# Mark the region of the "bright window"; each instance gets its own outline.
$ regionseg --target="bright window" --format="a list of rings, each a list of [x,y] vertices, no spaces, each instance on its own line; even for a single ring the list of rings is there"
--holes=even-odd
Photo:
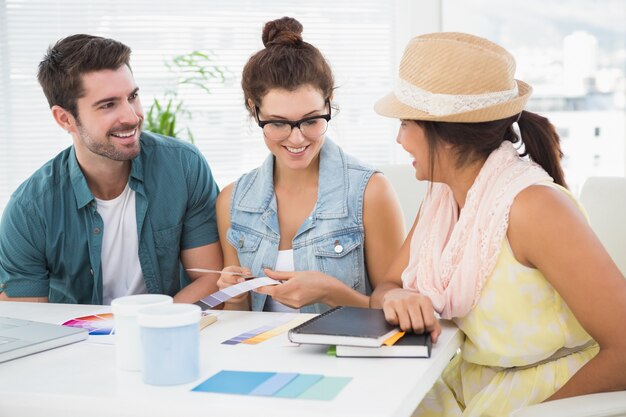
[[[626,169],[626,0],[568,0],[510,0],[505,3],[497,0],[442,0],[442,30],[467,32],[486,37],[504,46],[515,56],[517,63],[517,77],[531,84],[535,89],[527,108],[551,119],[559,131],[565,156],[563,162],[568,185],[576,192],[588,176],[625,176]]]
[[[181,0],[166,2],[150,0],[64,1],[32,0],[0,0],[0,126],[0,213],[14,189],[44,163],[71,144],[71,138],[54,123],[42,91],[36,80],[37,66],[48,46],[64,36],[76,33],[88,33],[118,39],[133,48],[131,62],[145,112],[155,97],[161,97],[165,90],[176,84],[164,65],[165,60],[194,50],[211,52],[215,62],[226,70],[226,82],[212,85],[210,96],[198,89],[181,88],[179,95],[193,115],[190,125],[196,144],[206,157],[219,184],[223,186],[260,164],[267,154],[259,128],[251,122],[244,108],[240,84],[241,69],[249,56],[261,48],[261,32],[264,22],[287,15],[295,17],[303,23],[305,40],[317,46],[325,54],[335,73],[337,89],[335,100],[341,109],[331,123],[329,134],[349,152],[373,164],[393,162],[397,150],[394,142],[396,122],[377,116],[372,109],[375,100],[388,92],[395,74],[397,6],[403,1],[339,0],[324,3],[275,0],[265,2],[234,0]]]
[[[211,53],[216,63],[227,71],[225,83],[211,85],[210,96],[197,89],[179,88],[179,96],[194,116],[189,124],[199,148],[207,158],[221,187],[260,164],[267,154],[259,128],[247,117],[239,84],[242,67],[250,55],[262,47],[260,36],[263,22],[286,15],[294,16],[304,24],[304,39],[321,48],[335,72],[337,87],[335,101],[341,109],[331,123],[329,134],[349,152],[374,165],[403,161],[407,158],[394,140],[398,122],[377,116],[372,109],[374,102],[393,88],[402,51],[409,37],[441,29],[464,31],[485,36],[503,45],[515,55],[518,65],[517,76],[536,88],[528,108],[550,117],[562,135],[567,181],[576,192],[587,176],[626,174],[625,119],[626,83],[626,0],[540,0],[512,0],[505,3],[495,0],[337,0],[328,3],[273,0],[264,2],[237,0],[179,0],[174,3],[151,0],[122,1],[66,0],[0,0],[0,174],[0,213],[14,189],[46,161],[71,144],[71,138],[55,125],[36,79],[36,67],[50,44],[72,33],[89,33],[118,39],[133,48],[131,61],[145,110],[177,82],[163,64],[174,56],[196,50]]]

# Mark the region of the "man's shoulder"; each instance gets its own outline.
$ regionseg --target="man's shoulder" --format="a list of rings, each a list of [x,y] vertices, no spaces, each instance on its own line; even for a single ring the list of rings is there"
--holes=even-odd
[[[164,154],[169,156],[176,154],[183,155],[200,154],[198,149],[193,144],[176,138],[154,133],[153,132],[143,131],[140,136],[141,146],[145,152],[159,155]]]
[[[142,132],[141,137],[141,155],[133,165],[133,171],[142,171],[144,179],[149,177],[162,179],[169,178],[169,181],[179,182],[185,179],[193,179],[199,176],[204,176],[207,171],[210,175],[211,170],[206,160],[200,151],[193,144],[178,139],[157,134],[150,132]]]
[[[51,190],[55,190],[59,189],[59,185],[65,182],[71,183],[68,164],[71,153],[71,146],[62,151],[52,159],[47,162],[38,169],[29,177],[19,185],[12,195],[12,199],[18,202],[29,202],[33,203],[38,201],[43,197],[51,194]]]

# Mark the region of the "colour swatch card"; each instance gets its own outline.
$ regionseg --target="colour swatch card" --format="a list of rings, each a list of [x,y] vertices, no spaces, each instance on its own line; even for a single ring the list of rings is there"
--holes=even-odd
[[[61,324],[69,327],[84,328],[89,331],[89,337],[88,341],[94,343],[111,344],[115,344],[114,329],[114,319],[112,313],[103,313],[74,318]]]
[[[295,315],[295,319],[293,314],[285,314],[287,315],[280,316],[267,324],[240,334],[225,341],[221,344],[235,345],[240,343],[249,344],[257,344],[262,342],[287,331],[309,319],[308,317],[300,315]]]
[[[64,326],[89,329],[89,336],[102,335],[109,335],[114,334],[114,321],[112,313],[102,313],[104,314],[99,314],[74,318],[63,323]]]
[[[280,284],[280,282],[267,277],[262,277],[245,281],[216,292],[202,299],[197,303],[203,303],[207,305],[207,308],[212,308],[233,297],[237,296],[246,292],[263,286]]]
[[[351,377],[333,377],[316,374],[283,373],[267,372],[253,372],[222,370],[195,387],[191,391],[200,392],[277,397],[282,398],[294,398],[330,401],[334,399],[345,386],[351,381]]]

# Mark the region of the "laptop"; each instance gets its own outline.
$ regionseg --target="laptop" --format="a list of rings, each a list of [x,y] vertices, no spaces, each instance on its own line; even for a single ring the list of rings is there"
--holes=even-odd
[[[69,327],[58,325],[12,318],[6,317],[0,317],[0,363],[35,353],[84,340],[88,337],[88,330],[86,329]]]

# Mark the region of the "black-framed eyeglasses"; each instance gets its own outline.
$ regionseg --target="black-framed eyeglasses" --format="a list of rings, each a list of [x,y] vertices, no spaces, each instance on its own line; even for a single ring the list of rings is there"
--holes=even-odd
[[[308,139],[315,139],[323,135],[328,130],[328,123],[331,119],[331,107],[328,98],[325,102],[325,106],[327,105],[329,110],[328,114],[307,117],[296,121],[282,120],[271,120],[261,121],[258,116],[259,112],[259,108],[255,104],[255,114],[258,126],[262,128],[266,139],[278,141],[287,139],[294,128],[298,128],[304,137]]]

